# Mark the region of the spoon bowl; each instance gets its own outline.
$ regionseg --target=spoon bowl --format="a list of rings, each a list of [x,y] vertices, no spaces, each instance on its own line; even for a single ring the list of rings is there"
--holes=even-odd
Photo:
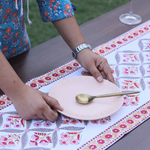
[[[108,97],[117,96],[121,96],[125,95],[132,94],[140,93],[140,91],[132,91],[128,92],[121,92],[115,93],[105,94],[97,96],[93,96],[86,94],[78,94],[76,97],[77,102],[81,103],[82,104],[87,104],[94,100],[96,98]]]

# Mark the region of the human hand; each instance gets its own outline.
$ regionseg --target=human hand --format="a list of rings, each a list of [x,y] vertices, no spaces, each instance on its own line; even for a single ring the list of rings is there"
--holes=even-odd
[[[89,73],[87,72],[82,72],[83,75],[89,75],[89,74],[93,75],[95,79],[99,82],[100,82],[104,79],[108,79],[110,82],[115,83],[114,80],[111,69],[107,61],[107,59],[94,53],[89,49],[84,49],[86,50],[83,50],[77,54],[77,59],[78,61],[81,65],[82,66],[89,71]]]
[[[38,120],[40,119],[45,120],[54,121],[57,119],[58,115],[57,111],[55,110],[59,110],[61,111],[63,110],[56,99],[55,99],[40,91],[34,89],[26,85],[21,88],[23,89],[20,89],[18,94],[12,97],[9,97],[12,101],[19,115],[24,119],[29,120],[33,119]]]

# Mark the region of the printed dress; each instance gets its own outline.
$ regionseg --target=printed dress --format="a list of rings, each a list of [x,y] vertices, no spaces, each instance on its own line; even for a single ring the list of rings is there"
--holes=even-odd
[[[30,49],[31,47],[30,41],[27,32],[25,22],[25,14],[23,8],[25,0],[0,0],[0,34],[1,50],[7,59],[8,59],[17,55],[25,51]],[[60,19],[66,18],[74,15],[74,5],[68,0],[36,0],[39,6],[40,13],[43,21],[46,22],[54,21]]]

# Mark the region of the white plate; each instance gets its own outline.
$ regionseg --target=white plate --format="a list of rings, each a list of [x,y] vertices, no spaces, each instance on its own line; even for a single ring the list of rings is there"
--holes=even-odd
[[[57,82],[50,90],[48,94],[58,100],[60,104],[64,109],[63,111],[58,111],[61,113],[66,116],[82,120],[94,120],[102,118],[104,118],[111,115],[120,109],[123,103],[123,96],[119,96],[103,98],[98,98],[94,99],[91,103],[87,104],[81,104],[76,101],[75,96],[82,93],[93,95],[98,95],[111,93],[120,92],[120,89],[114,84],[106,80],[103,80],[103,82],[99,83],[92,77],[90,76],[77,76],[75,77],[67,78]]]

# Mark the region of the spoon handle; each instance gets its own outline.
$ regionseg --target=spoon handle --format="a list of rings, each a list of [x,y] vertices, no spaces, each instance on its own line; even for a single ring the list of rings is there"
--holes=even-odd
[[[121,96],[125,95],[132,94],[140,93],[140,91],[133,91],[129,92],[121,92],[115,93],[105,94],[97,96],[95,97],[97,98],[108,97],[117,96]]]

